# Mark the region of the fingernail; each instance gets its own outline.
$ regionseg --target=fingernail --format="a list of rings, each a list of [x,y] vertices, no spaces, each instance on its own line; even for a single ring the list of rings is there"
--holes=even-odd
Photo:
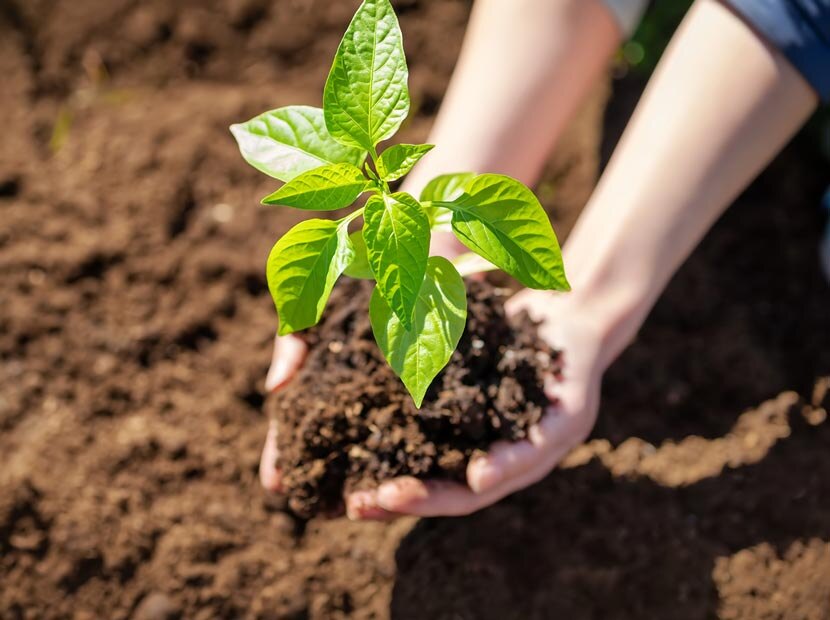
[[[502,477],[502,473],[500,468],[491,462],[485,459],[481,459],[478,463],[475,464],[474,470],[469,482],[471,489],[476,493],[482,493],[492,488],[500,482]]]
[[[360,519],[360,510],[365,503],[366,500],[358,492],[348,497],[346,504],[346,515],[349,520],[355,521]]]
[[[348,518],[353,521],[357,521],[365,518],[367,512],[369,512],[374,508],[374,503],[371,492],[356,492],[349,495],[346,504],[346,513]]]
[[[560,370],[559,376],[553,375],[545,375],[543,386],[543,391],[548,399],[552,402],[558,399],[557,392],[560,388],[559,384],[564,380],[564,376]]]
[[[265,381],[265,387],[266,391],[270,392],[277,388],[283,380],[283,366],[277,361],[270,366]]]
[[[378,504],[386,510],[394,510],[394,507],[397,503],[400,497],[400,490],[397,484],[393,483],[384,483],[379,488],[377,494]]]

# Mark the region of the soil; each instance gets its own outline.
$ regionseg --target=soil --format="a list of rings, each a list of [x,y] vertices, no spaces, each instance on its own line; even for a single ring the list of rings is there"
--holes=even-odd
[[[534,325],[526,316],[508,320],[503,310],[509,291],[481,282],[468,282],[468,315],[465,331],[447,367],[434,379],[419,410],[385,361],[374,340],[367,310],[372,288],[368,282],[341,282],[319,326],[306,334],[311,350],[303,369],[287,389],[270,398],[279,430],[277,464],[283,473],[282,487],[291,508],[297,515],[307,518],[321,512],[334,515],[341,507],[343,493],[374,486],[384,479],[407,475],[464,482],[467,462],[498,440],[516,441],[526,438],[528,429],[541,419],[548,401],[542,387],[546,375],[555,376],[559,373],[558,354],[541,344]]]
[[[302,523],[285,510],[285,500],[259,491],[256,472],[266,428],[264,383],[275,322],[262,267],[272,243],[303,214],[257,206],[275,184],[243,163],[226,128],[231,123],[289,102],[318,104],[329,61],[356,3],[321,0],[0,0],[0,119],[0,450],[0,619],[244,618],[279,619],[539,618],[824,619],[830,617],[830,429],[826,380],[830,375],[830,288],[820,273],[815,252],[822,228],[817,206],[826,186],[828,165],[802,136],[793,143],[731,209],[674,279],[636,341],[607,375],[599,421],[589,441],[545,481],[472,517],[363,524],[317,518]],[[628,108],[639,84],[616,80],[612,89],[633,95],[606,101],[607,87],[599,90],[559,146],[539,191],[563,237],[592,189],[602,152]],[[452,0],[400,0],[401,19],[410,61],[415,116],[401,139],[422,142],[454,65],[470,3]]]

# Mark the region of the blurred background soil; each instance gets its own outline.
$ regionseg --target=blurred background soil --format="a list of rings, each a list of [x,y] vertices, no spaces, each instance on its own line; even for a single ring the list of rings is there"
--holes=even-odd
[[[0,602],[0,618],[203,618],[485,618],[829,618],[830,614],[830,424],[825,419],[830,400],[819,379],[830,375],[830,288],[818,271],[819,205],[829,168],[813,133],[799,136],[728,213],[671,284],[638,339],[608,375],[601,419],[590,441],[544,482],[480,514],[464,519],[358,525],[345,520],[297,522],[258,489],[256,470],[265,428],[263,386],[276,319],[264,280],[264,259],[275,241],[301,214],[257,205],[275,183],[243,164],[226,126],[270,108],[296,103],[318,104],[329,62],[357,1],[304,0],[0,0]],[[641,90],[644,76],[633,69],[654,31],[647,28],[623,52],[613,80],[597,91],[552,161],[539,191],[561,237],[571,227]],[[414,115],[402,139],[424,140],[454,64],[470,6],[467,0],[401,0],[394,3],[400,14],[411,70]]]

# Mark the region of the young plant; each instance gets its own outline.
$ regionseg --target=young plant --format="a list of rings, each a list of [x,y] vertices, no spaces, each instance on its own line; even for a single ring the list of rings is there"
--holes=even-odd
[[[370,322],[380,349],[419,407],[431,382],[449,360],[463,332],[467,313],[465,285],[456,265],[429,252],[431,230],[451,230],[466,247],[530,288],[568,290],[560,249],[547,216],[533,193],[519,182],[504,175],[461,173],[438,176],[425,187],[418,198],[391,190],[389,184],[405,176],[433,145],[395,144],[378,153],[378,144],[394,135],[409,113],[408,71],[398,21],[389,0],[364,0],[351,22],[339,46],[324,89],[323,108],[291,106],[273,110],[230,128],[247,162],[285,184],[262,200],[263,204],[287,206],[312,211],[332,211],[349,206],[365,193],[370,193],[364,205],[338,220],[308,219],[288,231],[274,246],[267,261],[267,282],[279,316],[279,335],[289,334],[317,324],[336,281],[342,275],[376,280],[369,307]],[[363,229],[350,233],[348,226],[362,216]]]

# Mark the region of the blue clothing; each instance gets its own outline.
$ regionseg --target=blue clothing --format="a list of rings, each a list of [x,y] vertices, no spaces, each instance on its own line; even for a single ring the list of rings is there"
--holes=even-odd
[[[650,0],[603,0],[615,18],[622,32],[624,38],[628,38],[633,35],[648,5]]]
[[[740,14],[772,44],[782,52],[825,102],[830,101],[830,0],[726,0],[727,4]]]

